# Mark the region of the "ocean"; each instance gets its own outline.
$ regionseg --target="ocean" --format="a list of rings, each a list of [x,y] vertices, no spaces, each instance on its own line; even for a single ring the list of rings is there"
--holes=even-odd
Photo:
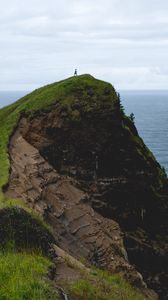
[[[165,169],[168,175],[168,91],[120,91],[121,101],[125,109],[125,113],[130,116],[130,113],[134,113],[135,117],[135,124],[138,130],[139,134],[143,139],[145,143],[153,153],[158,161]]]
[[[125,109],[125,114],[129,115],[134,112],[135,120],[135,124],[138,130],[139,134],[143,139],[146,144],[150,149],[153,153],[160,164],[165,167],[166,171],[168,175],[168,91],[119,91],[121,96],[121,101]],[[12,92],[0,91],[0,107],[5,106],[15,101],[28,93],[29,92],[23,91],[16,91]]]
[[[13,102],[14,102],[22,97],[28,93],[27,91],[0,91],[0,108],[1,108],[10,104]]]

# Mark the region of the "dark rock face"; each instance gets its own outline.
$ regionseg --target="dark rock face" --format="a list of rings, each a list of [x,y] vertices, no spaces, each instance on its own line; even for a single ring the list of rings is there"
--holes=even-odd
[[[67,176],[60,176],[44,158],[40,154],[37,149],[28,143],[21,134],[22,129],[18,128],[11,141],[10,147],[11,163],[12,168],[8,191],[6,192],[8,196],[21,197],[28,205],[39,213],[49,222],[53,229],[53,234],[57,245],[78,259],[83,258],[88,262],[101,268],[105,268],[113,272],[120,272],[127,279],[146,294],[153,299],[157,299],[156,295],[146,289],[146,286],[141,275],[137,272],[135,268],[128,263],[127,254],[123,244],[122,233],[118,224],[114,221],[103,217],[92,209],[89,203],[89,199],[88,194],[84,193],[81,189],[77,188],[78,182]],[[16,234],[19,230],[19,226],[16,226]],[[38,243],[37,235],[32,232],[35,237]],[[21,238],[18,233],[19,239]],[[21,127],[23,124],[21,121]],[[23,221],[23,217],[20,219]]]
[[[87,112],[83,111],[82,105],[79,101],[77,107],[72,107],[71,113],[60,106],[53,106],[52,111],[46,113],[42,112],[35,115],[29,120],[25,118],[20,122],[19,133],[25,141],[38,150],[41,156],[54,168],[47,171],[53,175],[48,177],[44,167],[45,163],[41,163],[37,160],[38,179],[33,181],[34,189],[31,184],[28,192],[28,183],[23,183],[23,179],[18,178],[16,186],[21,186],[20,191],[15,189],[13,180],[19,172],[16,157],[12,157],[13,165],[8,193],[14,189],[18,196],[26,197],[26,201],[37,203],[49,203],[48,214],[54,228],[61,229],[58,225],[58,220],[54,219],[52,209],[56,204],[54,212],[58,217],[65,231],[71,226],[70,218],[75,210],[75,203],[67,212],[63,204],[69,205],[66,199],[73,202],[68,189],[68,195],[63,194],[63,201],[58,196],[59,189],[57,184],[58,176],[68,176],[78,190],[77,194],[72,195],[78,199],[78,195],[80,189],[80,202],[87,203],[87,209],[92,206],[99,219],[104,224],[103,218],[107,222],[118,222],[124,233],[124,241],[129,260],[143,276],[148,286],[160,294],[160,299],[167,299],[168,295],[166,279],[167,265],[167,246],[166,235],[167,231],[166,218],[168,198],[167,193],[167,180],[161,168],[138,135],[137,131],[133,123],[120,112],[109,107],[93,108]],[[82,225],[88,222],[81,221],[80,225],[74,228],[78,234],[83,230],[83,234],[87,232]],[[80,242],[85,240],[84,235],[77,237]],[[85,211],[86,205],[80,204],[80,210]],[[102,261],[107,267],[107,262],[102,253]],[[60,242],[61,246],[68,247],[67,243]],[[70,247],[70,252],[76,255],[75,250]],[[71,236],[66,234],[66,239],[71,241]],[[97,259],[92,248],[92,257]],[[85,249],[87,242],[81,245]],[[107,226],[107,233],[112,224]],[[67,216],[71,208],[70,217]],[[16,140],[12,145],[14,148]],[[92,221],[96,218],[94,214]],[[102,230],[99,225],[98,230]],[[58,199],[53,195],[57,195]],[[28,166],[28,159],[26,165]]]

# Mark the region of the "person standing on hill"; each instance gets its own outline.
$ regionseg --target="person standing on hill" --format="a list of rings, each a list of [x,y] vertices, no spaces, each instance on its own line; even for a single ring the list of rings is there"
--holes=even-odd
[[[77,76],[77,69],[75,69],[74,76]]]

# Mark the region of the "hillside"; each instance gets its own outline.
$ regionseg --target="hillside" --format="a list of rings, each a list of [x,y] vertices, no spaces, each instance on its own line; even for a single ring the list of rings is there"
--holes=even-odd
[[[18,101],[11,105],[0,110],[0,130],[1,134],[0,139],[0,167],[1,171],[0,178],[0,186],[4,185],[8,181],[8,177],[9,163],[7,156],[7,147],[10,136],[18,122],[20,117],[24,114],[30,117],[34,112],[50,110],[53,104],[60,103],[62,107],[68,107],[71,111],[71,107],[74,103],[76,94],[79,93],[81,98],[83,98],[86,103],[89,96],[87,93],[88,88],[90,88],[90,92],[96,91],[96,95],[93,101],[98,104],[101,104],[101,101],[112,103],[115,105],[116,97],[115,92],[111,85],[102,81],[98,80],[95,81],[93,77],[89,75],[87,76],[83,75],[74,78],[74,77],[43,87],[24,97]],[[102,93],[107,89],[111,92],[109,97],[108,97]],[[87,104],[85,108],[87,112]],[[112,100],[112,95],[114,96]]]
[[[128,282],[148,299],[157,299],[155,292],[159,293],[160,299],[167,299],[167,258],[166,254],[167,248],[166,234],[167,230],[167,212],[168,188],[166,174],[139,136],[135,126],[131,119],[124,114],[120,98],[113,87],[108,83],[96,79],[89,75],[82,75],[64,80],[41,88],[28,95],[11,105],[0,110],[0,185],[2,189],[1,198],[0,223],[2,222],[1,244],[5,250],[10,240],[14,241],[14,253],[18,251],[42,251],[43,255],[48,257],[55,265],[52,277],[52,288],[59,286],[69,294],[70,299],[77,299],[85,294],[84,290],[90,291],[84,299],[110,299],[141,299],[121,277]],[[37,232],[43,232],[46,238],[42,242],[38,236],[34,239],[35,243],[31,248],[31,236],[36,236],[36,232],[30,230],[27,241],[20,245],[19,241],[23,240],[28,228],[24,223],[26,215],[29,224],[36,224]],[[87,267],[91,270],[93,266],[104,271],[104,284],[95,298],[97,281],[102,280],[102,272],[98,271],[97,279],[87,274]],[[116,284],[117,280],[116,294],[112,295],[112,291],[107,292],[105,286],[112,282]],[[75,259],[75,265],[82,261],[82,268],[85,275],[75,267],[66,262]],[[58,265],[58,250],[56,246],[63,251],[65,259]],[[12,230],[5,227],[8,223],[12,224]],[[5,234],[6,230],[12,233],[12,237]],[[69,282],[69,277],[74,278],[73,282]],[[3,236],[8,236],[7,240],[3,240]],[[120,277],[116,280],[116,272]],[[61,275],[57,275],[58,268]],[[51,289],[50,282],[47,288]],[[19,199],[10,201],[6,199]],[[59,295],[60,290],[56,289]],[[45,223],[49,225],[49,230]]]

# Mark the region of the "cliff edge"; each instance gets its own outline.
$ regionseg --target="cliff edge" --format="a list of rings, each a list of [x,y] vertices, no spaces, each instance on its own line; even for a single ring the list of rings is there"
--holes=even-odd
[[[0,175],[0,182],[6,197],[22,199],[30,208],[39,213],[52,228],[55,243],[59,247],[78,260],[84,260],[86,264],[93,265],[111,273],[119,273],[134,286],[151,299],[157,299],[156,294],[149,289],[153,290],[159,295],[160,299],[167,299],[168,294],[167,285],[167,225],[168,187],[166,174],[139,136],[135,125],[131,119],[124,114],[120,98],[113,87],[108,83],[96,79],[89,75],[81,75],[58,82],[39,89],[0,111],[0,128],[2,133],[0,139],[1,154],[0,165],[2,171]]]

